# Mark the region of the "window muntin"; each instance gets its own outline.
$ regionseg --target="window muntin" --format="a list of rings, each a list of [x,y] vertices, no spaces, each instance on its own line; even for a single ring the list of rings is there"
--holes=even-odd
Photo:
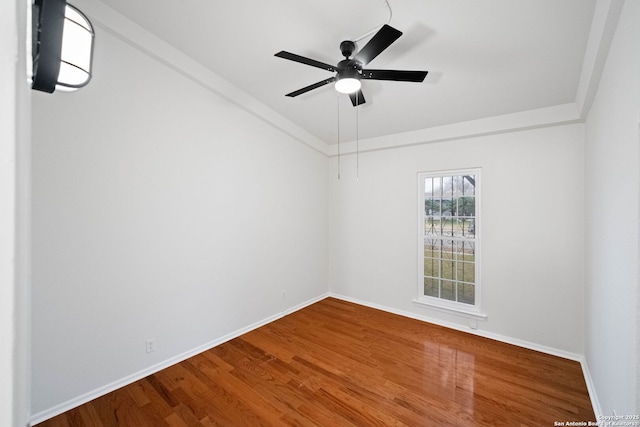
[[[479,211],[479,170],[466,170],[419,174],[419,203],[420,207],[419,222],[419,269],[418,300],[433,305],[453,308],[457,310],[476,312],[479,310]]]

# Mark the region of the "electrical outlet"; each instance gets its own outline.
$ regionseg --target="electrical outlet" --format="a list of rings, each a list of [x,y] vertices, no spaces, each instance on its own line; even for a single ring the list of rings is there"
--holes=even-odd
[[[156,343],[155,338],[150,339],[146,340],[145,344],[146,346],[146,353],[150,353],[155,351],[156,349]]]

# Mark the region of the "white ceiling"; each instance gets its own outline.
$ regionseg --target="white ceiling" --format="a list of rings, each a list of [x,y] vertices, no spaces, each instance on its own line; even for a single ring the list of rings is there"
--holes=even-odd
[[[596,0],[389,0],[393,13],[390,24],[405,34],[369,64],[369,68],[390,69],[428,70],[429,74],[423,83],[363,80],[362,89],[368,102],[357,109],[358,139],[364,139],[575,102],[577,90]],[[356,38],[387,21],[389,14],[384,0],[183,0],[176,2],[153,0],[101,0],[106,4],[194,59],[273,110],[329,145],[338,142],[338,108],[340,112],[340,139],[347,142],[356,138],[356,111],[345,94],[339,96],[331,84],[295,98],[284,97],[287,93],[332,76],[330,72],[275,57],[276,51],[285,50],[332,64],[342,59],[339,49],[341,40]],[[359,43],[361,48],[369,38]]]

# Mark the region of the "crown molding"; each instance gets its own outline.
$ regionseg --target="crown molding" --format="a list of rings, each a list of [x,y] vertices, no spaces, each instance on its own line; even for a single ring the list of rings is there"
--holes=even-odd
[[[341,155],[394,148],[545,127],[584,122],[594,98],[622,8],[625,0],[597,0],[574,102],[532,110],[514,113],[366,139],[341,143],[339,150]],[[338,156],[338,144],[328,144],[265,105],[246,92],[224,79],[206,67],[112,9],[100,0],[75,0],[76,5],[86,13],[97,27],[177,72],[205,89],[230,102],[297,141],[329,157]]]
[[[623,6],[625,0],[598,0],[596,4],[584,57],[583,64],[576,94],[576,104],[581,120],[585,120],[589,112],[599,85],[600,80]]]
[[[328,145],[324,142],[265,105],[249,94],[221,77],[208,68],[151,33],[121,14],[117,12],[99,0],[75,0],[74,4],[89,17],[94,26],[134,48],[218,96],[231,103],[301,143],[327,156]]]
[[[362,140],[357,142],[353,141],[340,144],[339,153],[342,155],[410,146],[496,134],[531,129],[576,123],[581,121],[574,102],[561,105],[491,117],[418,130]],[[338,156],[338,148],[337,144],[330,147],[329,156]]]

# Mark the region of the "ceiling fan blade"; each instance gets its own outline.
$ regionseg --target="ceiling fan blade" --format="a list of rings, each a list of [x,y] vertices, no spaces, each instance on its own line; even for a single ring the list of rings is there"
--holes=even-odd
[[[366,101],[361,90],[356,91],[358,92],[350,93],[349,95],[352,103],[355,108],[359,105],[366,103]]]
[[[366,69],[362,71],[361,79],[381,80],[404,81],[409,82],[423,82],[429,71],[417,71],[395,70],[388,70]]]
[[[329,71],[333,72],[338,70],[335,67],[335,66],[318,61],[285,51],[281,51],[277,53],[276,52],[275,56],[297,62],[319,68]]]
[[[313,84],[295,91],[288,94],[286,94],[286,96],[291,97],[295,97],[302,94],[330,83],[334,81],[335,81],[335,77],[332,77]]]
[[[385,24],[354,57],[354,59],[360,62],[364,65],[368,64],[372,60],[399,38],[404,33],[390,26]]]

